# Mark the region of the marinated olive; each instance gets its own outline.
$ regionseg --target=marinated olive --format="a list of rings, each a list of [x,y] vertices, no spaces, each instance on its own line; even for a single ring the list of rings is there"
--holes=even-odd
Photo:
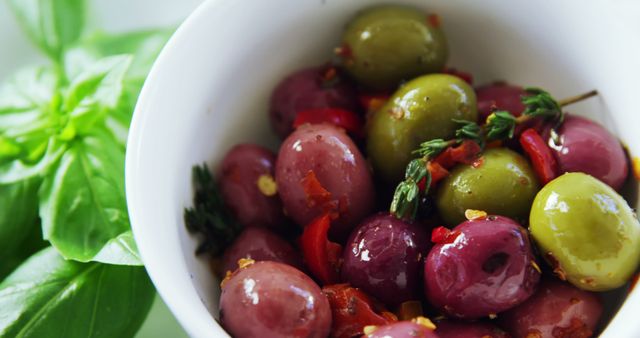
[[[340,78],[339,74],[331,74],[326,72],[331,71],[328,67],[321,66],[299,70],[282,80],[273,91],[270,103],[270,120],[273,130],[284,140],[293,130],[293,122],[300,111],[317,108],[341,108],[351,111],[356,111],[360,108],[355,91],[351,84]]]
[[[562,125],[557,131],[559,137],[557,143],[550,139],[549,143],[558,163],[560,173],[571,172],[582,172],[590,175],[609,185],[615,190],[619,190],[623,184],[628,174],[628,161],[620,142],[607,130],[595,122],[580,116],[568,115]]]
[[[366,219],[350,236],[343,254],[342,276],[344,280],[389,305],[394,306],[408,300],[419,299],[422,261],[427,251],[427,236],[425,232],[420,226],[400,220],[390,214],[379,214]]]
[[[255,227],[246,227],[243,231],[235,240],[231,246],[226,249],[223,258],[223,272],[230,271],[234,271],[238,266],[238,260],[242,258],[248,258],[257,261],[273,261],[285,263],[300,269],[302,268],[302,263],[299,255],[290,244],[270,231],[263,228]]]
[[[444,67],[448,54],[448,49],[445,36],[440,27],[439,16],[429,16],[418,10],[400,6],[381,6],[365,10],[357,15],[348,25],[342,39],[342,50],[340,54],[343,58],[346,71],[359,83],[373,89],[393,89],[403,80],[408,80],[419,75],[441,71]]]
[[[219,174],[219,179],[222,198],[240,223],[244,225],[262,226],[274,229],[282,228],[286,221],[282,210],[282,203],[278,196],[274,179],[275,155],[269,150],[255,144],[241,144],[232,148],[224,157]]]
[[[524,104],[521,101],[521,97],[527,94],[522,87],[501,82],[497,82],[476,88],[479,119],[481,123],[485,122],[487,117],[491,114],[494,107],[500,110],[504,110],[508,111],[515,116],[520,116],[525,108]]]
[[[438,338],[439,336],[435,333],[431,327],[411,321],[402,321],[379,327],[373,328],[373,332],[366,335],[367,338],[386,338],[390,337],[397,338]]]
[[[503,148],[487,150],[476,165],[460,165],[453,169],[448,177],[439,184],[436,201],[440,215],[450,226],[466,220],[464,214],[467,209],[483,210],[488,213],[502,215],[521,220],[526,220],[532,202],[539,187],[538,181],[536,176],[526,159],[513,151]]]
[[[548,183],[537,195],[533,203],[530,218],[531,233],[544,256],[560,278],[565,278],[570,282],[580,288],[592,291],[602,291],[619,287],[629,280],[638,266],[640,259],[640,223],[626,201],[610,187],[602,182],[584,173],[567,173]]]
[[[526,300],[534,291],[540,277],[533,255],[526,230],[513,220],[500,216],[490,216],[482,219],[467,221],[454,228],[454,232],[457,236],[452,243],[437,244],[432,248],[425,261],[424,279],[426,297],[429,302],[450,316],[471,319],[494,315],[510,308]]]
[[[523,303],[499,316],[500,321],[507,330],[515,337],[589,337],[593,335],[604,308],[599,299],[595,294],[578,289],[568,284],[549,279],[542,282],[535,294]]]
[[[494,325],[489,323],[477,321],[478,322],[469,322],[458,320],[445,319],[436,323],[436,329],[435,333],[441,338],[509,338],[509,335],[505,331]]]
[[[343,130],[328,124],[302,125],[286,139],[281,146],[276,165],[276,180],[281,198],[288,215],[301,226],[305,226],[314,219],[326,212],[337,212],[339,217],[331,223],[330,236],[341,238],[346,238],[354,226],[372,211],[374,205],[375,193],[371,176],[368,166],[359,150]]]
[[[252,337],[310,337],[325,338],[329,333],[331,326],[331,312],[327,298],[310,278],[298,270],[286,264],[265,261],[252,264],[245,268],[237,270],[230,278],[223,283],[220,299],[220,318],[223,325],[230,334],[237,338]]]
[[[455,131],[459,125],[451,119],[468,120],[474,121],[477,119],[476,100],[473,90],[467,83],[455,76],[443,74],[433,74],[416,78],[403,86],[377,111],[372,115],[369,124],[367,142],[368,153],[370,157],[376,173],[389,182],[393,183],[400,179],[408,162],[413,158],[412,152],[423,142],[437,138],[443,138],[447,139],[454,136]]]

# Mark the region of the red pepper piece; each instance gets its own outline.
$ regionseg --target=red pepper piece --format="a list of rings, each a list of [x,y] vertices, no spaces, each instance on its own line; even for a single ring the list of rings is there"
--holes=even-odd
[[[378,110],[385,102],[389,100],[391,94],[385,93],[380,93],[378,94],[360,94],[358,98],[362,106],[366,112],[372,112]]]
[[[432,161],[439,164],[445,169],[452,169],[457,163],[472,164],[476,161],[478,156],[481,152],[480,146],[475,142],[471,140],[464,140],[460,145],[453,147],[448,147]]]
[[[331,193],[324,188],[317,178],[313,170],[309,170],[306,175],[302,178],[300,182],[306,197],[308,206],[313,207],[317,205],[322,205],[326,204],[331,201]]]
[[[327,213],[317,218],[306,226],[302,235],[299,240],[303,257],[309,270],[323,285],[336,283],[339,279],[338,273],[339,263],[339,259],[342,249],[340,245],[329,241],[327,234],[330,226],[331,216]]]
[[[358,337],[362,335],[364,327],[370,325],[382,326],[397,321],[397,317],[393,314],[387,311],[375,300],[360,290],[352,287],[347,284],[337,284],[333,285],[325,286],[322,290],[327,297],[331,306],[332,316],[332,328],[330,337],[337,338],[347,338]]]
[[[554,179],[557,175],[557,163],[550,149],[536,130],[531,128],[524,131],[520,136],[519,141],[523,149],[533,164],[533,168],[541,182],[545,184]]]
[[[453,231],[445,227],[441,226],[440,227],[434,228],[431,235],[431,241],[436,244],[449,244],[454,242],[456,238],[460,235],[460,232],[455,230]]]
[[[363,123],[361,118],[356,114],[348,110],[337,108],[315,108],[298,112],[293,123],[293,129],[297,128],[302,125],[307,123],[311,124],[328,123],[343,128],[348,132],[356,136],[361,136],[363,131]]]
[[[445,68],[442,72],[446,74],[452,75],[458,77],[466,82],[470,85],[473,85],[473,77],[470,73],[462,71],[460,71],[454,68]]]
[[[449,175],[449,171],[443,167],[443,166],[436,162],[431,162],[431,161],[427,163],[427,168],[431,175],[431,187],[433,187],[440,181]]]

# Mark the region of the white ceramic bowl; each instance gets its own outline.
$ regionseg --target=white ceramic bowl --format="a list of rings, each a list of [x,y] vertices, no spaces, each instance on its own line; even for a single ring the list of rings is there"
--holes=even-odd
[[[184,230],[183,208],[192,204],[191,167],[202,162],[217,163],[228,148],[237,142],[252,141],[273,146],[277,145],[268,125],[267,107],[270,91],[282,76],[302,66],[314,65],[328,59],[346,22],[357,10],[383,1],[368,0],[211,0],[204,3],[179,29],[159,57],[142,91],[131,128],[126,163],[126,190],[135,238],[148,271],[160,294],[189,334],[195,337],[224,337],[225,333],[212,317],[217,311],[217,281],[212,279],[205,261],[193,256],[197,241]],[[633,1],[483,1],[409,0],[392,2],[412,4],[441,15],[451,48],[450,64],[473,73],[477,83],[503,78],[515,83],[545,87],[560,98],[597,88],[601,97],[571,107],[572,111],[597,119],[616,132],[635,154],[640,154],[640,114],[638,108],[638,81],[640,77],[640,46],[637,37],[640,32],[640,3]],[[640,337],[640,324],[637,319],[640,308],[640,289],[635,289],[602,337]]]

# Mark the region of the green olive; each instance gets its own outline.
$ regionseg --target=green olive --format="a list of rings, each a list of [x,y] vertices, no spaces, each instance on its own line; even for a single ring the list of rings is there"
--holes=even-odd
[[[403,80],[407,80],[419,75],[441,71],[444,67],[448,56],[448,49],[445,36],[439,26],[438,19],[430,20],[426,14],[418,10],[400,6],[382,6],[365,10],[355,17],[348,25],[342,39],[343,47],[348,48],[348,53],[344,56],[344,66],[348,73],[359,83],[373,89],[393,89]]]
[[[486,150],[477,165],[460,165],[455,168],[446,179],[440,182],[436,200],[439,212],[444,221],[450,225],[455,225],[465,220],[465,210],[470,209],[481,210],[490,214],[506,216],[519,220],[526,220],[533,200],[539,188],[538,180],[526,159],[514,152],[505,148]]]
[[[640,259],[640,223],[625,200],[606,184],[586,174],[580,173],[567,173],[548,183],[537,195],[534,201],[530,216],[530,230],[543,255],[559,275],[578,287],[589,291],[604,291],[619,287],[629,280],[638,266]]]
[[[457,77],[443,74],[432,74],[417,78],[405,84],[390,98],[388,102],[372,115],[369,121],[367,141],[368,152],[377,175],[389,182],[395,183],[403,177],[405,167],[414,156],[412,152],[422,143],[436,138],[452,138],[459,125],[451,119],[461,119],[475,121],[477,117],[476,98],[474,91],[467,83]]]

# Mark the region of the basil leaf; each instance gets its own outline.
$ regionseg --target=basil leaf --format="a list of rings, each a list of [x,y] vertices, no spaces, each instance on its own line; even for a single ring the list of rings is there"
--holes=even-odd
[[[134,58],[127,76],[128,79],[137,79],[139,89],[161,50],[175,30],[173,29],[153,29],[120,34],[110,34],[102,32],[96,33],[83,40],[83,46],[100,56],[104,56],[122,54],[131,54]]]
[[[48,56],[54,60],[60,60],[63,51],[80,37],[84,26],[86,4],[84,0],[9,0],[9,4],[23,29],[34,43]]]
[[[141,325],[151,306],[155,292],[143,267],[120,266],[95,263],[86,264],[64,260],[53,247],[49,247],[32,256],[0,284],[0,337],[45,338],[91,338],[132,337]]]
[[[75,140],[63,155],[55,171],[45,179],[39,192],[40,198],[40,215],[42,222],[44,236],[65,258],[85,262],[98,259],[104,263],[142,265],[132,241],[125,240],[130,227],[126,206],[124,187],[124,151],[105,130],[97,130],[94,134]]]

